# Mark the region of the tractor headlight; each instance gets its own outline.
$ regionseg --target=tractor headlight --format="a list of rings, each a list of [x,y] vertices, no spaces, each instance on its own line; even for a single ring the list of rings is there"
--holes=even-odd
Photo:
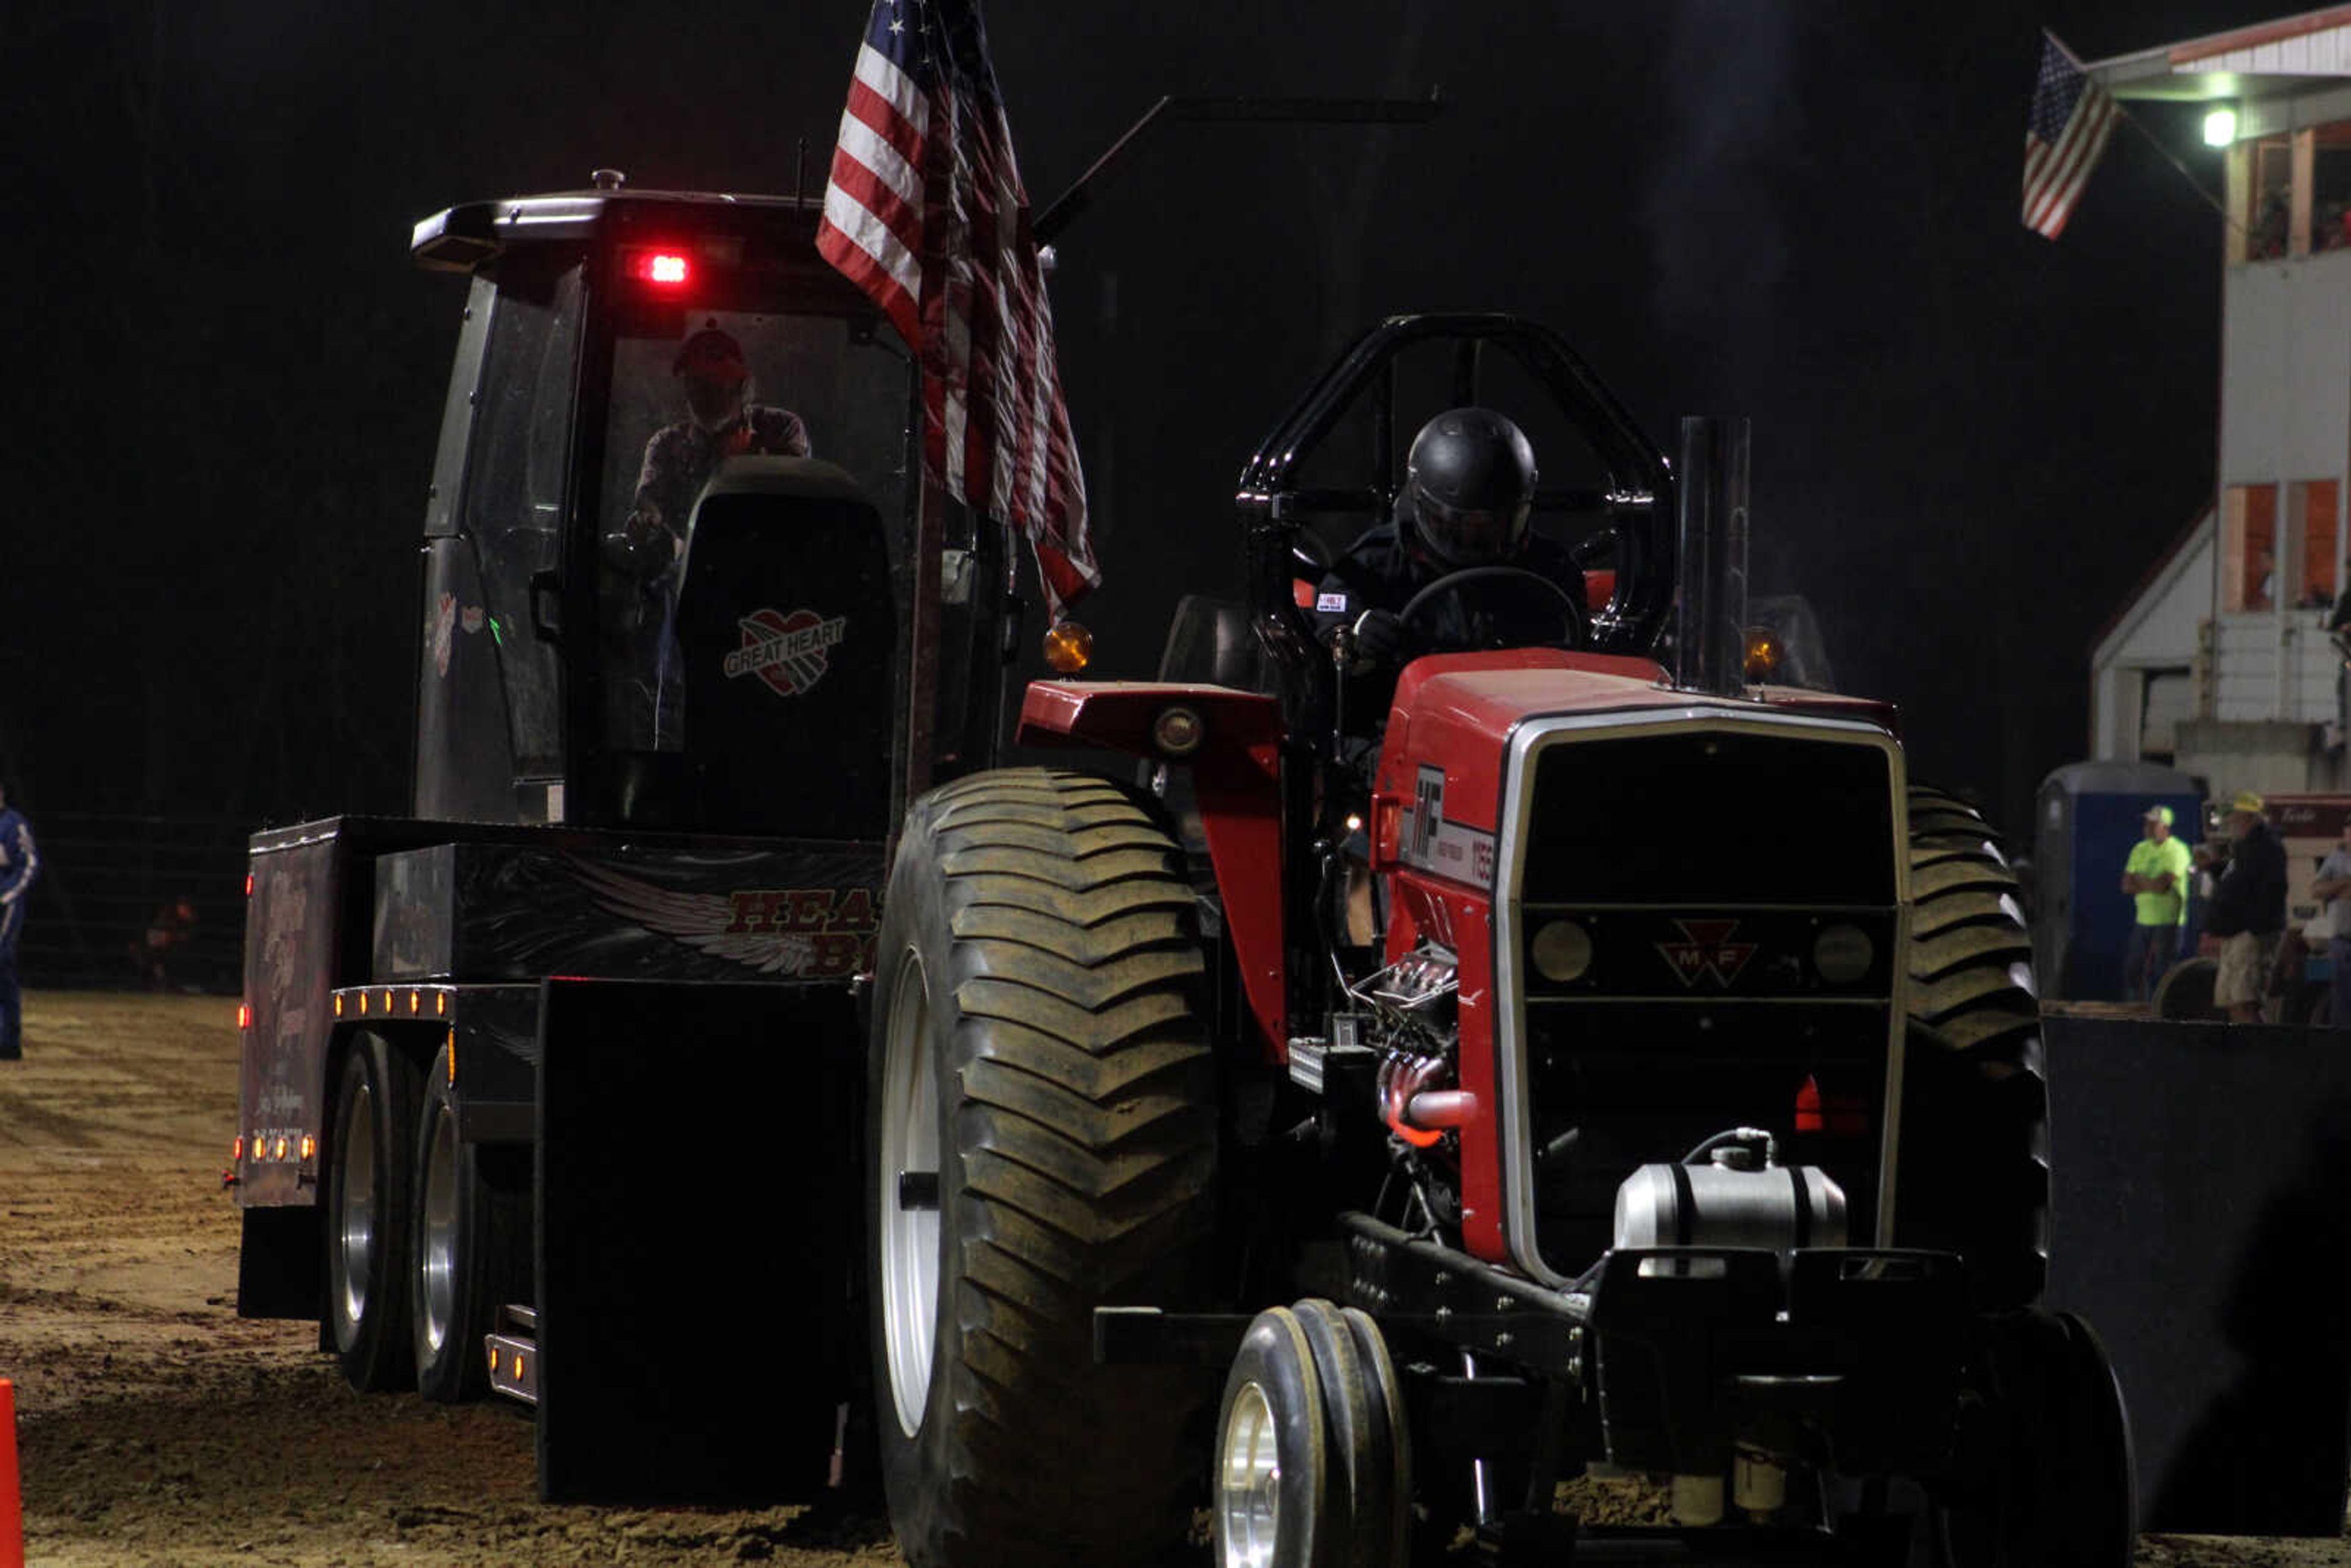
[[[1814,968],[1823,981],[1833,985],[1850,985],[1865,977],[1875,965],[1875,946],[1868,935],[1858,926],[1842,922],[1823,927],[1814,938],[1812,956]]]
[[[1559,919],[1547,923],[1537,931],[1531,946],[1531,957],[1538,973],[1552,983],[1566,984],[1583,977],[1591,967],[1593,952],[1591,936],[1583,925],[1572,920]]]

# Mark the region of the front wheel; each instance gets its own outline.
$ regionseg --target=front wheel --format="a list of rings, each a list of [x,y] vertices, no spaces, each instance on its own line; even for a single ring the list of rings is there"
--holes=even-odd
[[[1206,1277],[1216,1160],[1213,1065],[1196,995],[1204,963],[1176,850],[1145,810],[1117,785],[1078,774],[1024,769],[970,777],[918,801],[901,838],[880,930],[868,1082],[869,1285],[882,1465],[893,1526],[914,1568],[1143,1563],[1181,1549],[1200,1464],[1195,1418],[1213,1391],[1198,1375],[1165,1368],[1096,1367],[1092,1346],[1092,1311],[1100,1304],[1184,1305]]]
[[[2128,1568],[2137,1534],[2135,1460],[2126,1414],[2111,1364],[2094,1332],[2078,1317],[2035,1309],[2000,1315],[1987,1321],[1982,1371],[1982,1418],[1974,1432],[1980,1450],[1973,1483],[1945,1492],[1932,1516],[1938,1568],[2031,1568],[2059,1563],[2086,1568]]]
[[[414,1061],[386,1037],[370,1033],[356,1037],[340,1071],[330,1137],[328,1195],[327,1319],[329,1337],[349,1385],[363,1392],[407,1387],[414,1372],[406,1280],[412,1187],[411,1147],[415,1129],[422,1072]]]

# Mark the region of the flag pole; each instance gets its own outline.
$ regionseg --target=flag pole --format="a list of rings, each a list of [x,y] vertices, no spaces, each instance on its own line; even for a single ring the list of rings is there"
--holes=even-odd
[[[2118,117],[2136,131],[2231,227],[2244,233],[2244,225],[2229,212],[2223,201],[2208,191],[2197,177],[2158,136],[2101,83],[2100,90],[2108,92]],[[2091,68],[2053,31],[2043,27],[2043,35],[2087,78]]]
[[[2117,100],[2116,107],[2120,117],[2142,136],[2187,182],[2196,193],[2231,227],[2242,232],[2244,226],[2227,208],[2223,201],[2204,187],[2196,176],[2158,137]]]

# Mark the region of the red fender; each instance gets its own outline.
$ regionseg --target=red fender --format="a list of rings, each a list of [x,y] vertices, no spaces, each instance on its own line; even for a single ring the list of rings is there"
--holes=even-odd
[[[1020,745],[1047,746],[1076,742],[1143,758],[1188,765],[1247,998],[1271,1061],[1287,1061],[1279,749],[1283,733],[1279,704],[1270,696],[1216,685],[1148,683],[1036,682],[1027,689],[1016,737]],[[1161,744],[1160,719],[1172,709],[1187,710],[1197,727],[1181,751]]]

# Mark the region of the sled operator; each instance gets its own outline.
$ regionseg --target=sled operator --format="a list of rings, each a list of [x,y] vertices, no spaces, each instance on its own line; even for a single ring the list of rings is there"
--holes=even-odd
[[[714,318],[684,341],[672,365],[690,416],[657,430],[647,443],[632,507],[622,526],[602,539],[609,663],[608,740],[622,746],[674,750],[681,744],[669,622],[677,589],[676,563],[684,551],[693,507],[725,457],[748,455],[808,456],[811,451],[806,425],[798,413],[777,405],[750,402],[754,382],[744,349]]]

